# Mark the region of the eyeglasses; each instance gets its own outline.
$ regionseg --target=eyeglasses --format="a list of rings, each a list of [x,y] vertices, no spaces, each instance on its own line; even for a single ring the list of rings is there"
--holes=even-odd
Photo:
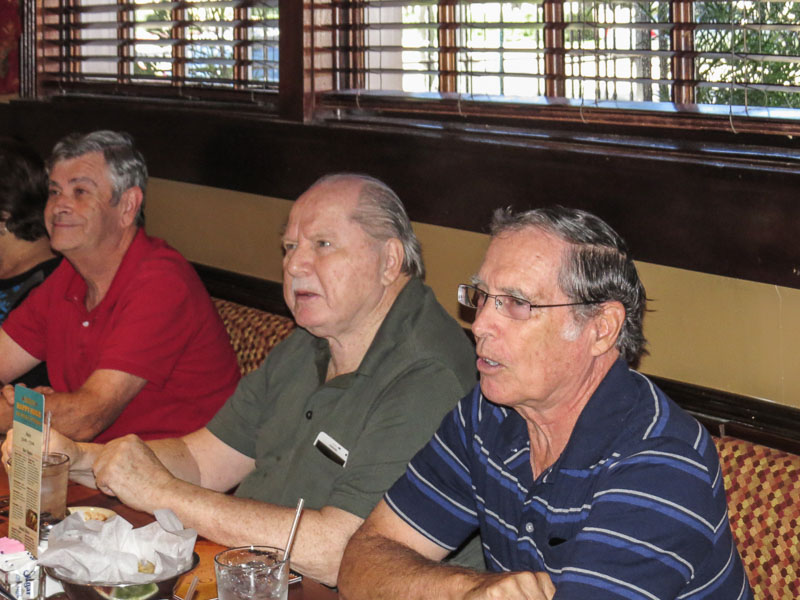
[[[514,320],[528,320],[533,309],[598,304],[605,302],[604,300],[557,304],[537,305],[511,295],[492,295],[472,285],[460,284],[458,288],[458,301],[461,305],[479,310],[483,308],[488,298],[493,298],[496,310],[501,314]]]

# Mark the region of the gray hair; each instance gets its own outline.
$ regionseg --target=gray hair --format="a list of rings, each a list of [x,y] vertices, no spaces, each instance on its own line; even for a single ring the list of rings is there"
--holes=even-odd
[[[414,232],[403,203],[391,188],[376,178],[360,174],[340,173],[324,176],[314,183],[312,187],[322,184],[334,183],[340,181],[354,181],[362,184],[359,194],[357,206],[351,216],[352,220],[358,223],[369,236],[381,242],[394,238],[400,240],[404,251],[404,256],[401,272],[424,281],[426,272],[422,256],[421,246]]]
[[[618,350],[631,367],[635,368],[646,351],[646,340],[643,333],[643,320],[646,307],[646,294],[626,245],[620,236],[606,223],[598,217],[585,211],[557,206],[550,208],[542,208],[514,214],[510,208],[495,210],[491,226],[491,234],[495,237],[503,233],[533,227],[555,236],[569,244],[570,248],[562,261],[558,279],[559,288],[573,302],[619,301],[625,309],[625,319],[616,343]],[[577,321],[584,320],[598,313],[600,308],[597,304],[572,307]]]
[[[87,134],[73,133],[63,138],[55,145],[47,162],[48,171],[52,171],[53,166],[58,162],[75,158],[94,152],[101,152],[108,166],[112,189],[111,206],[118,204],[124,192],[133,187],[138,187],[142,190],[143,200],[136,218],[136,226],[144,227],[144,198],[148,176],[147,167],[142,155],[135,147],[133,139],[128,133],[103,130]]]

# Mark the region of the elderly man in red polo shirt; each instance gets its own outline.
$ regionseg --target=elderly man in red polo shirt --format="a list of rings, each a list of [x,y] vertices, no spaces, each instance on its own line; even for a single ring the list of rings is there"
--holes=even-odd
[[[53,249],[68,259],[8,317],[0,331],[0,382],[11,381],[46,359],[52,389],[43,390],[54,427],[77,440],[106,441],[132,432],[148,440],[182,435],[205,425],[235,389],[239,376],[236,360],[224,328],[199,278],[186,260],[161,240],[145,235],[143,209],[147,172],[145,162],[128,135],[102,130],[86,135],[71,135],[58,142],[49,161],[50,189],[44,219]],[[1,392],[7,402],[0,402],[0,429],[11,426],[14,389],[6,385]]]

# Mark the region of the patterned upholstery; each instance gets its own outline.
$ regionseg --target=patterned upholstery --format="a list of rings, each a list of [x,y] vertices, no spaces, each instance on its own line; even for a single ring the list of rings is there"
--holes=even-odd
[[[720,458],[727,495],[731,527],[757,600],[794,600],[800,598],[800,488],[800,456],[730,437],[715,438]]]
[[[213,300],[230,337],[233,348],[236,354],[242,376],[256,369],[263,361],[268,353],[275,345],[288,336],[295,326],[291,319],[222,299],[214,298]]]

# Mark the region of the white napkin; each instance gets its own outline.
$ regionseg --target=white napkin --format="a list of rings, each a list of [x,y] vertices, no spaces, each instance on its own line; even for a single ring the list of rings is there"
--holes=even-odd
[[[59,575],[84,583],[124,583],[139,584],[167,578],[183,571],[190,566],[197,533],[192,529],[185,529],[175,514],[169,509],[161,509],[154,512],[157,521],[135,530],[130,523],[118,516],[105,521],[93,520],[84,521],[81,514],[75,512],[53,527],[50,533],[48,548],[40,556],[38,564],[55,568]],[[155,565],[154,574],[138,572],[139,561],[149,561]]]

